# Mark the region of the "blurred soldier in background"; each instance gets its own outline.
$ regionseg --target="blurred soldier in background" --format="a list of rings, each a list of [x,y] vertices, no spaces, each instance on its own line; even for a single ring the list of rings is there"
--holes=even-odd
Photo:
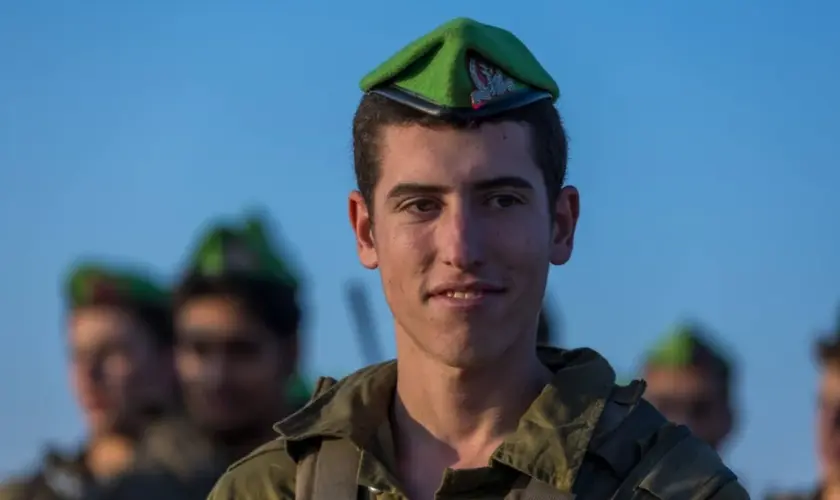
[[[70,354],[69,375],[75,395],[82,410],[89,437],[79,452],[71,454],[49,451],[34,476],[8,482],[0,488],[0,500],[28,500],[79,499],[85,497],[96,484],[105,482],[126,468],[133,459],[137,442],[147,425],[175,404],[175,387],[172,366],[172,321],[169,295],[147,275],[130,270],[83,264],[73,270],[66,286],[68,350]]]
[[[201,240],[192,256],[190,266],[175,291],[176,368],[181,383],[186,415],[149,429],[135,467],[99,499],[156,498],[205,499],[217,477],[233,462],[264,442],[274,438],[273,424],[305,403],[309,395],[296,373],[298,358],[298,334],[302,313],[298,298],[298,281],[271,243],[261,220],[250,219],[240,226],[223,226],[211,229]]]
[[[707,331],[698,324],[679,324],[670,332],[648,353],[643,366],[643,376],[647,383],[646,398],[671,421],[688,426],[692,432],[719,451],[732,430],[734,423],[733,385],[732,363],[726,359],[721,349],[715,347]]]
[[[815,426],[816,432],[816,449],[820,468],[819,482],[812,491],[783,493],[772,493],[766,497],[772,500],[815,500],[840,498],[840,322],[839,320],[833,332],[817,342],[815,350],[815,359],[820,372],[819,392]]]

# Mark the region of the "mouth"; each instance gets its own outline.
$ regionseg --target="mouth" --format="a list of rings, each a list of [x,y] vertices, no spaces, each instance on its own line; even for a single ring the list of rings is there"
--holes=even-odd
[[[503,287],[487,283],[476,282],[472,283],[448,284],[433,288],[427,296],[432,299],[445,299],[456,302],[473,303],[478,302],[488,297],[499,295],[506,291]]]

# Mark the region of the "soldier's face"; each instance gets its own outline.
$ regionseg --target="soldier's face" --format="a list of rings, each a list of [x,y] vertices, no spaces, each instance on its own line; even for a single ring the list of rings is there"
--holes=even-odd
[[[176,365],[183,388],[184,399],[191,416],[209,430],[221,432],[235,432],[243,428],[276,420],[283,400],[284,388],[294,366],[296,351],[293,338],[282,339],[248,317],[234,299],[223,297],[209,297],[190,300],[176,314]]]
[[[817,447],[824,480],[833,482],[840,480],[840,365],[828,365],[823,371],[821,377],[817,416]]]
[[[646,388],[645,397],[667,418],[673,422],[685,425],[698,437],[716,448],[720,447],[732,428],[732,414],[719,380],[701,367],[676,369],[648,368],[645,373]]]
[[[367,268],[379,268],[385,294],[396,321],[397,347],[400,352],[418,352],[452,366],[465,366],[496,359],[517,343],[531,349],[550,264],[564,264],[570,256],[578,207],[577,191],[566,187],[555,206],[549,207],[543,177],[531,154],[530,129],[525,125],[507,122],[483,125],[475,130],[432,129],[415,126],[389,126],[381,131],[379,180],[375,190],[373,219],[358,192],[350,195],[350,213],[361,261]]]
[[[152,407],[163,407],[172,393],[171,358],[153,342],[151,334],[143,323],[128,314],[117,309],[102,307],[91,307],[76,311],[70,315],[68,336],[71,378],[73,388],[91,433],[128,432],[135,431],[143,417],[142,412]]]

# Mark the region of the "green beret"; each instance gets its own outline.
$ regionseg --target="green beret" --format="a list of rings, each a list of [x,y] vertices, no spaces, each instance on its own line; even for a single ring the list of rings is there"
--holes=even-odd
[[[192,276],[215,278],[231,276],[242,276],[268,280],[282,283],[294,289],[298,289],[299,279],[287,262],[273,246],[269,239],[263,218],[255,216],[247,218],[241,225],[220,225],[213,227],[203,235],[190,259],[188,274]]]
[[[65,295],[68,306],[72,309],[93,305],[104,304],[128,304],[166,308],[169,306],[170,293],[147,273],[134,269],[115,267],[90,263],[82,263],[72,268],[66,280],[65,287]]]
[[[560,96],[557,84],[525,45],[511,32],[466,18],[457,18],[446,23],[408,45],[362,79],[360,85],[362,92],[378,94],[431,115],[471,118],[487,117],[527,105],[542,99],[550,99],[553,103]]]
[[[646,358],[646,366],[657,368],[681,368],[704,365],[720,371],[723,375],[728,376],[731,364],[721,349],[715,345],[705,330],[695,324],[678,324],[662,338],[649,352]]]

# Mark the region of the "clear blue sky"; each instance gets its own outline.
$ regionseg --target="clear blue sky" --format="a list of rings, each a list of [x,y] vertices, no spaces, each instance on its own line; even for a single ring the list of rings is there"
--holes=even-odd
[[[391,353],[389,314],[378,289],[378,276],[358,266],[346,214],[346,193],[352,188],[350,126],[361,75],[409,40],[449,18],[462,15],[505,26],[521,36],[561,84],[561,106],[572,140],[570,180],[582,190],[582,220],[572,263],[552,271],[550,294],[563,307],[569,344],[598,348],[626,373],[633,369],[635,357],[674,320],[687,315],[707,321],[740,356],[743,421],[727,457],[756,493],[770,486],[807,485],[814,476],[811,427],[816,377],[809,354],[813,337],[831,325],[840,294],[840,236],[837,230],[840,136],[838,4],[773,0],[680,2],[574,2],[428,1],[412,12],[391,2],[165,1],[68,3],[33,0],[0,4],[0,314],[4,347],[0,352],[0,471],[13,471],[32,462],[45,442],[73,443],[81,434],[80,417],[67,391],[58,280],[75,256],[93,255],[149,261],[165,273],[174,273],[198,227],[211,215],[235,214],[247,204],[262,204],[273,212],[310,276],[307,372],[343,375],[363,363],[350,330],[341,288],[348,279],[362,279],[372,291],[384,344]]]

